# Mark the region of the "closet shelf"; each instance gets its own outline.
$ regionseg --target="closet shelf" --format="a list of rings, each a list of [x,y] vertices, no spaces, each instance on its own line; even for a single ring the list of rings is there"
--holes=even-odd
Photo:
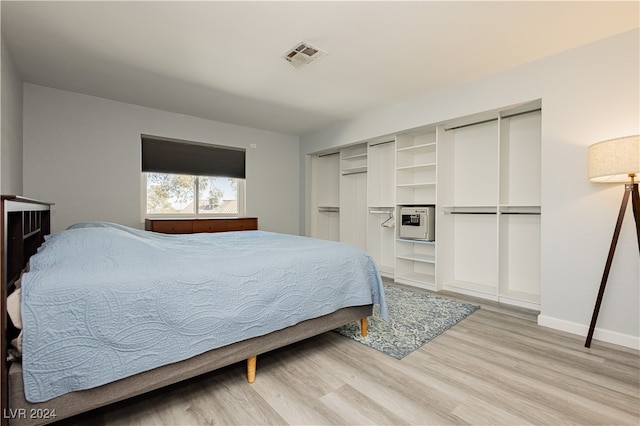
[[[419,262],[428,263],[435,263],[436,261],[435,256],[429,255],[414,254],[402,255],[400,254],[396,256],[398,259],[402,259]]]
[[[416,188],[417,187],[426,187],[435,186],[437,182],[421,182],[419,183],[399,184],[396,185],[396,187]],[[412,204],[416,204],[414,203],[409,203]]]
[[[429,245],[434,245],[437,243],[434,241],[419,240],[402,238],[397,238],[396,241],[400,243],[411,243]]]
[[[351,174],[365,173],[367,172],[367,168],[366,166],[363,166],[359,167],[355,167],[351,168],[343,169],[341,171],[342,176],[350,175]]]
[[[417,154],[423,152],[427,152],[435,150],[436,146],[436,142],[430,142],[430,143],[415,145],[406,147],[402,147],[397,149],[397,152],[410,152],[413,154]]]
[[[368,210],[370,214],[391,214],[395,211],[395,207],[372,207],[374,206],[368,208],[370,209]]]
[[[444,213],[451,213],[455,212],[470,213],[478,212],[485,213],[497,213],[498,209],[496,205],[444,205],[443,208]]]
[[[362,153],[358,154],[355,154],[342,157],[342,160],[351,160],[362,159],[367,158],[367,153]]]
[[[434,168],[436,167],[436,163],[425,163],[423,164],[415,164],[403,166],[396,167],[396,170],[400,171],[403,170],[429,169]]]

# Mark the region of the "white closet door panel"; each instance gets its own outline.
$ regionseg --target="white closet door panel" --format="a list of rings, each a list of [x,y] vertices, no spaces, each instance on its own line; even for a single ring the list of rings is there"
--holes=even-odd
[[[389,216],[386,214],[369,213],[368,222],[367,247],[367,251],[375,260],[381,272],[393,273],[395,259],[394,242],[395,236],[394,229],[380,226]]]
[[[340,241],[351,244],[366,250],[367,224],[367,206],[366,199],[367,189],[366,185],[367,181],[367,173],[356,173],[342,176],[340,182]]]
[[[498,201],[498,146],[498,121],[473,125],[455,130],[454,167],[455,194],[453,202],[457,205],[495,205]]]
[[[318,156],[316,163],[317,167],[316,180],[315,184],[317,188],[317,205],[327,207],[335,207],[339,206],[339,186],[340,170],[339,172],[340,163],[339,154],[332,154],[334,155]]]
[[[395,228],[381,228],[380,239],[380,254],[381,264],[388,266],[393,267],[395,260],[394,240],[395,240]]]
[[[501,190],[501,203],[515,205],[540,205],[541,150],[541,112],[537,111],[509,118],[503,127],[503,137],[502,159],[503,167],[502,171],[504,175],[501,180],[503,188]]]
[[[510,216],[501,218],[501,290],[506,293],[516,292],[532,295],[539,295],[540,281],[540,216],[532,215],[523,215],[521,216]]]
[[[318,212],[317,217],[317,227],[316,232],[313,237],[327,240],[338,241],[340,237],[339,232],[339,213],[335,212]]]
[[[392,142],[369,146],[368,155],[367,191],[368,205],[376,207],[387,206],[393,206],[395,201],[395,162],[394,158],[395,144]]]
[[[487,286],[497,287],[497,246],[496,217],[492,215],[456,215],[454,230],[454,280]]]

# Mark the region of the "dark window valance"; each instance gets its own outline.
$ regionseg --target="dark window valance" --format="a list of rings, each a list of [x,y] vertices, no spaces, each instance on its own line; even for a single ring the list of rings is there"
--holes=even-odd
[[[215,176],[245,179],[245,148],[239,148],[182,141],[159,137],[142,135],[142,172],[150,172],[184,174],[203,176]]]

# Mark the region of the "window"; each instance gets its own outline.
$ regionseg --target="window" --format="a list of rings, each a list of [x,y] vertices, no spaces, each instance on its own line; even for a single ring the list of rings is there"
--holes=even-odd
[[[146,217],[162,217],[185,216],[195,217],[202,216],[240,216],[244,214],[244,180],[234,178],[148,172],[144,174],[146,198]]]
[[[142,135],[142,164],[144,212],[145,217],[171,217],[228,216],[244,216],[245,149],[179,141],[165,138]]]

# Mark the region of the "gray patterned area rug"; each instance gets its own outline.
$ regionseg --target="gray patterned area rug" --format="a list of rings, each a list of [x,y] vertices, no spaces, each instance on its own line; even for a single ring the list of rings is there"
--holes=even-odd
[[[333,330],[342,335],[348,337],[397,359],[401,359],[452,327],[479,308],[478,306],[460,302],[442,297],[384,284],[390,319],[389,324],[380,318],[378,305],[374,306],[373,315],[369,317],[368,337],[361,337],[359,322],[349,324]]]

